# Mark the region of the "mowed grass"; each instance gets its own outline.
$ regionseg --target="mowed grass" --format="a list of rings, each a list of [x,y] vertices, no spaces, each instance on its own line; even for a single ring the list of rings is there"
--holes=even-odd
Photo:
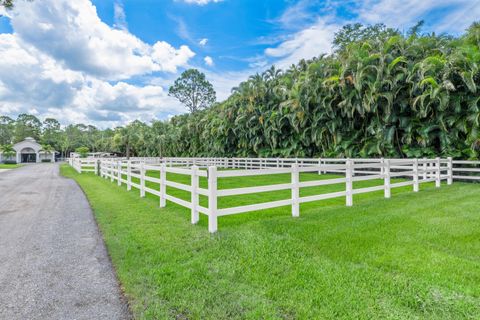
[[[0,164],[0,169],[12,169],[17,168],[21,166],[20,164]]]
[[[91,203],[120,281],[136,318],[143,319],[413,319],[478,319],[480,310],[480,184],[457,183],[437,189],[431,184],[421,185],[421,191],[415,195],[409,187],[392,190],[392,199],[384,199],[382,192],[354,196],[354,207],[346,208],[344,198],[302,204],[299,218],[291,218],[290,206],[219,218],[219,232],[211,236],[207,230],[207,217],[202,214],[199,225],[190,225],[190,210],[168,202],[166,208],[158,209],[158,197],[149,195],[141,200],[138,190],[126,191],[125,184],[121,187],[91,174],[78,174],[66,165],[61,168],[63,174],[78,181]],[[288,182],[288,175],[275,175],[221,179],[218,188],[226,188]],[[287,198],[291,194],[287,191],[223,198],[218,207],[228,207]],[[302,195],[342,190],[343,185],[302,189]],[[169,194],[188,199],[188,193],[168,188]],[[302,174],[301,181],[320,178],[315,174]],[[378,184],[382,181],[356,183],[355,188]],[[172,174],[167,178],[187,182],[186,177]],[[202,178],[201,186],[206,188],[206,181]]]

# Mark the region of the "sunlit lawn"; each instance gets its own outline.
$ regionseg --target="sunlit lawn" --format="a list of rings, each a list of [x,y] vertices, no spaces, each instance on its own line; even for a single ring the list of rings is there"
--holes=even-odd
[[[0,169],[12,169],[17,168],[21,166],[20,164],[0,164]]]
[[[124,290],[136,318],[153,319],[339,319],[476,319],[480,313],[480,185],[459,183],[437,189],[431,184],[421,185],[419,194],[411,192],[411,186],[392,190],[392,199],[384,199],[382,191],[354,196],[354,207],[346,208],[344,198],[302,204],[299,218],[291,218],[290,206],[219,218],[219,232],[211,236],[207,230],[207,217],[202,215],[198,225],[190,225],[190,210],[168,202],[166,208],[158,209],[158,198],[149,194],[142,200],[137,189],[127,192],[125,187],[90,174],[78,174],[66,165],[61,168],[64,175],[76,179],[89,198]],[[288,182],[289,175],[274,175],[220,179],[219,189]],[[289,198],[288,191],[222,198],[218,207],[228,207]],[[301,191],[301,196],[343,190],[344,185],[307,188]],[[189,193],[169,188],[167,193],[189,200]],[[355,183],[355,188],[380,184],[381,180]],[[168,179],[188,182],[188,177],[169,173]],[[301,181],[320,178],[315,174],[302,174]],[[201,186],[206,188],[206,180],[201,178]],[[201,197],[202,206],[207,206],[206,199]],[[158,185],[147,183],[149,187],[158,189]]]

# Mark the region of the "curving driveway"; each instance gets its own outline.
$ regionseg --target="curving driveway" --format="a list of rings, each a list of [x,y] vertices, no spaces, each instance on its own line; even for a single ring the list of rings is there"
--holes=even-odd
[[[126,319],[130,317],[127,306],[123,299],[111,264],[88,202],[78,185],[74,181],[60,177],[58,164],[35,164],[0,173],[0,319]]]

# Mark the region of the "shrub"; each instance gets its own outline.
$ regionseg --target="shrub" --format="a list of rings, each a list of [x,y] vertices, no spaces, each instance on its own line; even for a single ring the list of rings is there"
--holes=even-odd
[[[51,162],[51,159],[42,159],[41,162],[46,163]]]
[[[75,152],[79,154],[81,158],[86,158],[88,154],[89,150],[89,148],[87,147],[80,147],[76,149],[75,148]]]
[[[17,164],[16,160],[6,160],[2,163],[7,164]]]

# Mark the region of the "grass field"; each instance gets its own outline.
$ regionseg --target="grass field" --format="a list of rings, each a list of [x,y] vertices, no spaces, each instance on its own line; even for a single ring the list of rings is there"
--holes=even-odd
[[[19,164],[0,164],[0,169],[12,169],[22,166]]]
[[[292,218],[289,207],[273,209],[219,218],[219,232],[213,236],[207,232],[207,218],[203,214],[198,225],[190,225],[190,210],[168,202],[166,208],[158,209],[158,198],[150,195],[141,200],[138,190],[127,192],[125,186],[119,187],[109,181],[90,174],[78,174],[66,165],[61,168],[64,175],[75,179],[84,190],[93,208],[118,275],[135,317],[141,319],[344,319],[477,319],[480,313],[480,185],[457,183],[437,189],[432,184],[422,185],[420,193],[411,193],[411,187],[392,189],[392,199],[383,199],[382,191],[354,196],[354,207],[346,208],[344,198],[301,204],[300,218]],[[218,188],[226,188],[288,182],[288,175],[244,177],[238,180],[221,179]],[[219,207],[249,204],[248,196],[222,198]],[[254,195],[256,202],[280,199],[290,196],[288,191]],[[303,189],[302,194],[335,191],[335,186]],[[186,193],[169,189],[168,193],[188,199]],[[302,174],[302,181],[319,178],[314,174]],[[183,176],[169,175],[169,179],[182,180]],[[366,186],[376,182],[357,183],[355,187]]]

